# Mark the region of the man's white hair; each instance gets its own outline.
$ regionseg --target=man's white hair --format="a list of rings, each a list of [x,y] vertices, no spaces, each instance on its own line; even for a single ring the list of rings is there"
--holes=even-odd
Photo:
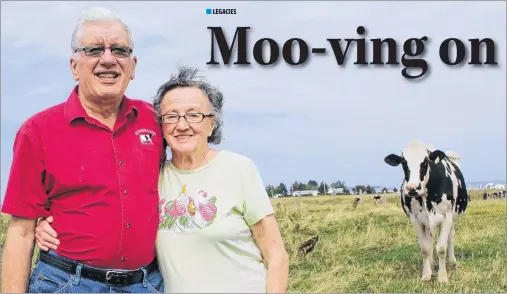
[[[77,22],[72,35],[71,45],[72,53],[74,53],[80,46],[79,40],[80,40],[82,28],[89,22],[112,21],[116,21],[120,23],[124,28],[128,34],[129,38],[130,47],[134,50],[134,41],[133,36],[129,28],[121,19],[117,14],[106,8],[102,7],[92,7],[83,11],[81,16]]]

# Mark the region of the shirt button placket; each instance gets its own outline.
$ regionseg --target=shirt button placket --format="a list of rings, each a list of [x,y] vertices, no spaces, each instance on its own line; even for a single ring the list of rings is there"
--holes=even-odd
[[[129,157],[123,157],[128,155],[124,154],[126,153],[120,152],[116,149],[115,142],[116,139],[113,139],[113,150],[116,156],[121,157],[117,159],[117,171],[119,179],[120,191],[120,195],[123,194],[124,196],[128,195],[128,191],[124,185],[126,184],[126,176],[124,168],[125,168],[125,163],[124,159]],[[125,263],[127,258],[124,254],[124,248],[125,250],[123,243],[119,246],[121,247],[120,252],[120,257],[121,263]],[[126,212],[124,206],[125,202],[122,202],[122,213],[125,217],[129,217],[125,214]],[[126,223],[128,228],[130,227],[130,223]],[[114,133],[112,138],[116,137],[116,133]],[[122,240],[124,240],[126,236],[122,236]],[[122,231],[122,235],[126,233]]]

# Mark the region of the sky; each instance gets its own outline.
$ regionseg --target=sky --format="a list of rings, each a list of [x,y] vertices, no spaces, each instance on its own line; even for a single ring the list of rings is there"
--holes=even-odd
[[[22,123],[37,112],[66,100],[75,83],[69,68],[70,44],[73,28],[83,9],[97,5],[109,8],[121,16],[133,32],[138,63],[135,80],[130,83],[126,93],[127,97],[150,101],[161,84],[168,80],[178,64],[186,64],[199,67],[211,82],[224,92],[224,142],[216,147],[240,153],[255,161],[266,185],[312,180],[329,182],[345,181],[347,185],[364,184],[399,187],[403,170],[386,165],[383,158],[390,153],[399,154],[406,143],[413,140],[429,143],[442,150],[453,150],[459,153],[465,178],[470,181],[487,181],[506,180],[506,2],[396,2],[392,1],[348,2],[102,2],[1,2],[1,185],[3,197],[12,159],[12,147],[15,134]],[[424,59],[429,63],[429,70],[423,79],[407,80],[400,74],[404,66],[360,67],[353,64],[356,52],[355,46],[349,47],[347,66],[337,66],[327,38],[377,38],[391,37],[397,41],[400,61],[404,40],[427,36]],[[327,55],[310,57],[305,66],[293,67],[281,60],[274,66],[264,67],[255,63],[252,52],[254,42],[261,38],[273,38],[281,47],[286,40],[296,37],[304,39],[311,47],[327,47]],[[452,67],[446,65],[439,59],[439,46],[442,41],[451,37],[462,39],[470,51],[470,38],[491,38],[495,44],[497,66],[474,67],[467,65]],[[222,26],[230,43],[237,26],[250,26],[248,38],[248,57],[253,64],[249,67],[227,66],[212,67],[205,64],[210,60],[211,36],[208,26]],[[206,8],[235,8],[236,15],[206,15]],[[355,28],[365,26],[366,34],[359,37]],[[367,46],[368,60],[372,58],[372,45]],[[464,63],[469,61],[468,53]]]

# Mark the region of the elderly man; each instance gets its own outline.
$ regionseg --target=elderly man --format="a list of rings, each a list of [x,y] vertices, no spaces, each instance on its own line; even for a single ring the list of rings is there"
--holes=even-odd
[[[128,99],[124,94],[130,80],[134,79],[137,59],[132,53],[133,39],[129,29],[114,13],[102,8],[91,8],[83,13],[75,28],[72,38],[71,72],[78,83],[66,101],[36,114],[24,122],[16,134],[12,164],[2,211],[12,216],[7,233],[3,260],[2,292],[163,292],[163,285],[155,257],[155,244],[158,222],[158,194],[157,183],[160,163],[165,157],[160,129],[150,105],[143,101]],[[50,216],[54,218],[53,226],[61,243],[56,250],[42,251],[31,276],[31,262],[34,246],[34,231],[38,219]]]

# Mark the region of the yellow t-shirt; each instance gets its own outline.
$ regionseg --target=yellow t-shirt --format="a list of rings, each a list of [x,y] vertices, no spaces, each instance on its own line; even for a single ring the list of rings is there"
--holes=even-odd
[[[248,292],[265,293],[267,272],[259,249],[254,241],[250,227],[266,216],[274,213],[271,203],[255,163],[242,155],[222,149],[208,164],[193,170],[178,170],[170,162],[166,162],[160,173],[159,186],[160,199],[159,208],[159,226],[156,245],[159,266],[164,282],[165,292],[172,293],[190,292],[223,293],[229,292],[244,293]]]

